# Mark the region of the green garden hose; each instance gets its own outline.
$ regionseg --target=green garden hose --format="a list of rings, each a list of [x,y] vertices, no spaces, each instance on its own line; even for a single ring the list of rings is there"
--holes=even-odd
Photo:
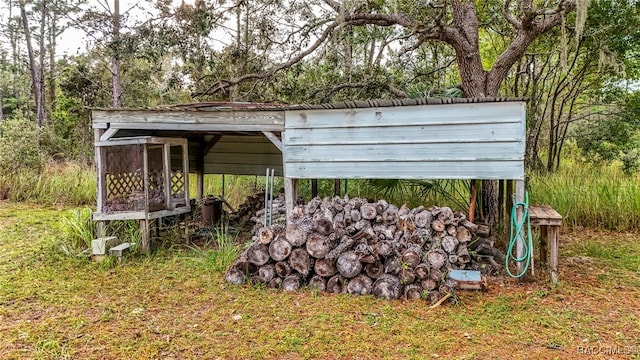
[[[530,264],[533,251],[533,244],[532,239],[528,205],[529,201],[528,196],[528,192],[525,192],[525,198],[524,202],[517,202],[513,204],[511,214],[510,237],[505,264],[505,268],[508,275],[514,278],[521,278],[527,271]],[[525,262],[522,271],[514,275],[510,270],[509,264],[510,260],[517,262]],[[522,241],[523,250],[523,255],[519,257],[513,254],[514,250],[518,241]],[[516,215],[518,206],[523,206],[523,216],[519,221]],[[525,224],[527,226],[526,231],[527,241],[525,241],[524,228]]]

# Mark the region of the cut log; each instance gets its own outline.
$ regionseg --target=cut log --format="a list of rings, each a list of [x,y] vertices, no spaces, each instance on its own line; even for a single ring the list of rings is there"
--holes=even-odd
[[[468,228],[458,225],[457,230],[456,235],[455,235],[459,242],[464,243],[469,242],[472,238],[471,232]]]
[[[401,284],[406,285],[414,283],[416,276],[414,270],[409,268],[403,268],[400,273],[398,277],[399,277]]]
[[[421,261],[423,256],[423,252],[420,246],[415,244],[410,244],[407,248],[402,254],[401,260],[403,264],[411,268],[415,268]]]
[[[345,278],[349,279],[354,277],[359,274],[362,269],[362,264],[361,264],[357,255],[354,251],[348,251],[341,254],[337,259],[336,263],[336,267],[341,275]]]
[[[470,262],[471,258],[468,250],[466,246],[463,246],[461,243],[458,248],[457,254],[458,258],[457,261],[462,264],[466,264]]]
[[[384,273],[384,267],[381,262],[376,262],[374,263],[366,264],[365,267],[365,273],[371,278],[375,280],[376,279],[380,278]]]
[[[328,235],[333,231],[333,225],[332,221],[326,218],[322,217],[314,222],[314,226],[313,226],[312,230],[319,234],[327,236]]]
[[[381,216],[388,207],[389,205],[386,201],[381,199],[375,204],[376,210],[377,215],[380,215]]]
[[[275,268],[273,264],[268,264],[261,266],[258,270],[258,277],[262,283],[269,283],[275,276],[276,278]]]
[[[293,274],[288,276],[282,281],[281,288],[285,291],[292,292],[297,291],[300,289],[301,285],[301,280],[299,275],[297,274]]]
[[[389,205],[382,215],[383,219],[383,223],[388,226],[389,225],[394,225],[397,223],[398,219],[398,209],[397,207],[393,205]]]
[[[304,244],[307,236],[311,229],[311,223],[310,219],[303,218],[303,220],[296,223],[290,223],[286,228],[286,239],[291,245],[296,246],[300,246]]]
[[[355,240],[352,238],[347,236],[343,236],[341,239],[339,244],[325,255],[325,258],[332,260],[338,258],[340,255],[349,250],[355,245]]]
[[[432,268],[430,272],[430,279],[437,283],[435,284],[440,284],[444,279],[444,274],[441,269],[433,268]]]
[[[432,269],[439,269],[445,264],[446,260],[445,254],[443,250],[439,249],[436,249],[429,251],[426,256],[426,259],[428,263]]]
[[[415,227],[415,225],[411,217],[411,215],[407,214],[405,215],[399,215],[397,225],[398,229],[399,229],[405,232],[410,232],[414,231]]]
[[[431,234],[430,229],[424,228],[416,228],[411,234],[410,232],[409,240],[410,242],[421,246],[430,241],[430,236]]]
[[[472,233],[476,233],[478,226],[472,222],[466,219],[462,219],[458,224],[466,228]]]
[[[246,281],[246,274],[239,269],[234,267],[231,267],[225,274],[225,280],[229,283],[235,285],[240,285],[245,283]]]
[[[423,279],[420,283],[423,289],[429,291],[435,290],[437,287],[437,285],[438,283],[432,279],[428,278],[429,279]]]
[[[314,275],[309,281],[308,283],[308,287],[312,289],[316,289],[320,291],[325,291],[326,289],[326,281],[322,276],[318,275]]]
[[[446,225],[441,221],[437,219],[431,222],[431,228],[437,232],[444,232],[446,228]]]
[[[429,264],[425,263],[421,263],[415,267],[414,272],[416,276],[417,279],[422,280],[429,278],[430,268]]]
[[[438,215],[438,220],[442,222],[442,223],[446,225],[451,224],[454,219],[454,214],[451,208],[447,207],[441,207],[439,212]]]
[[[456,264],[454,263],[458,262],[458,258],[457,254],[451,254],[448,256],[448,260],[450,264]]]
[[[403,294],[404,299],[409,300],[413,300],[420,299],[422,295],[422,289],[420,285],[416,284],[409,284],[411,285],[406,285],[404,288],[404,296]]]
[[[441,298],[442,297],[440,293],[436,290],[432,290],[431,292],[430,290],[427,296],[427,300],[432,304],[437,304],[438,302]]]
[[[269,227],[262,227],[259,231],[258,236],[258,240],[260,244],[264,244],[266,245],[270,243],[273,240],[274,236],[274,231]]]
[[[313,267],[313,263],[308,252],[302,248],[295,248],[291,253],[289,257],[289,263],[291,268],[299,273],[305,278],[311,271]]]
[[[326,288],[327,292],[332,293],[344,293],[346,290],[345,283],[345,279],[339,274],[332,277],[327,281]]]
[[[266,245],[260,244],[254,244],[248,249],[247,253],[248,261],[258,266],[261,266],[265,264],[269,261],[269,250]]]
[[[279,237],[273,240],[270,244],[268,249],[268,253],[274,261],[281,261],[286,259],[290,254],[292,250],[292,245],[285,238]]]
[[[396,276],[402,271],[402,266],[398,258],[394,256],[390,257],[387,257],[384,263],[384,270],[385,274],[388,274]]]
[[[351,221],[355,223],[356,222],[360,221],[362,218],[360,211],[355,209],[353,209],[350,211],[350,215]]]
[[[372,293],[375,297],[382,298],[389,300],[398,299],[401,293],[401,285],[399,280],[397,277],[387,274],[383,275],[383,276],[376,280],[373,286]]]
[[[282,278],[276,277],[275,277],[267,285],[269,288],[278,289],[280,288],[283,281]]]
[[[416,226],[420,228],[424,228],[429,227],[432,221],[432,216],[431,212],[427,211],[422,211],[414,215],[414,220],[413,220]]]
[[[315,258],[320,259],[325,257],[333,247],[331,242],[328,237],[315,233],[311,233],[307,238],[306,249],[309,254]]]
[[[476,231],[474,231],[475,234],[481,237],[486,238],[490,236],[491,236],[491,227],[487,225],[483,224],[478,224],[477,227]]]
[[[318,259],[315,263],[314,269],[316,274],[317,274],[324,277],[329,277],[334,275],[337,273],[337,269],[333,260],[323,259]]]
[[[279,277],[284,279],[285,278],[291,274],[291,269],[288,263],[284,261],[279,261],[281,262],[277,262],[274,266],[275,271],[278,276]]]
[[[390,256],[393,250],[393,246],[390,241],[384,240],[378,242],[374,245],[372,247],[373,252],[379,256],[383,257],[387,257]]]
[[[457,234],[457,226],[453,225],[454,224],[450,224],[446,226],[446,231],[448,235],[453,236],[455,237]]]
[[[366,295],[371,293],[372,289],[372,280],[367,276],[362,274],[357,276],[350,280],[347,285],[347,291],[349,294]]]
[[[442,249],[449,254],[455,253],[458,245],[459,244],[458,239],[452,236],[446,236],[442,239],[441,243]]]
[[[376,204],[369,203],[365,203],[367,204],[363,204],[360,208],[360,211],[362,219],[369,220],[373,220],[375,219],[377,215]]]

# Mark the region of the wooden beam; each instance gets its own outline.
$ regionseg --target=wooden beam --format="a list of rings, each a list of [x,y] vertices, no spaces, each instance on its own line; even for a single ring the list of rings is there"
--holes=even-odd
[[[203,139],[203,142],[197,147],[196,154],[196,159],[195,163],[196,167],[196,199],[202,199],[204,195],[204,149],[206,146]]]
[[[290,178],[284,178],[285,196],[285,205],[286,209],[287,221],[289,221],[296,203],[296,201],[298,194],[298,179]]]
[[[266,138],[272,142],[282,153],[283,150],[283,146],[282,142],[276,135],[269,131],[262,131],[262,132]]]
[[[120,129],[114,128],[109,128],[100,136],[99,140],[102,141],[106,141],[113,137]]]

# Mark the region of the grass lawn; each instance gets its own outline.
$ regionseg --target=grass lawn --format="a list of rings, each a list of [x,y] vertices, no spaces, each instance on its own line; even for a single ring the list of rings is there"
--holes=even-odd
[[[215,251],[200,251],[179,246],[161,249],[151,256],[134,255],[121,262],[92,263],[83,258],[69,256],[60,251],[65,235],[61,219],[72,214],[70,209],[45,208],[0,201],[0,358],[149,359],[219,358],[224,359],[372,358],[507,359],[640,358],[640,235],[589,230],[561,234],[560,284],[554,288],[546,282],[546,273],[522,286],[507,278],[492,279],[487,293],[461,292],[457,304],[447,304],[431,310],[424,301],[385,301],[366,296],[332,295],[307,291],[284,293],[268,289],[227,285],[216,265]]]

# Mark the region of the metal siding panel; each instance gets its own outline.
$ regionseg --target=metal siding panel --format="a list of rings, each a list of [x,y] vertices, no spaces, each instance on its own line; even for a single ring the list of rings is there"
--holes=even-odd
[[[285,162],[357,162],[384,161],[391,162],[414,161],[430,161],[439,160],[443,161],[476,160],[525,160],[521,152],[522,144],[517,142],[506,142],[502,143],[446,143],[424,144],[393,144],[371,145],[352,145],[330,146],[321,145],[315,146],[289,146],[285,155]]]
[[[287,163],[285,167],[287,177],[294,178],[349,178],[426,179],[523,179],[524,169],[523,161],[468,161],[452,163],[448,162],[396,162],[392,163],[386,162],[350,163]]]
[[[330,144],[364,144],[419,143],[443,142],[499,141],[510,140],[517,141],[522,138],[521,133],[522,126],[521,121],[506,123],[501,123],[498,127],[496,123],[478,124],[444,125],[383,126],[351,128],[324,128],[302,129],[290,129],[284,132],[282,141],[289,145],[306,145],[311,144],[315,145]],[[456,136],[451,137],[452,133]]]
[[[285,129],[304,128],[349,127],[410,125],[484,123],[517,122],[521,120],[520,113],[522,106],[520,103],[485,103],[395,107],[379,108],[311,110],[303,111],[286,111]]]

